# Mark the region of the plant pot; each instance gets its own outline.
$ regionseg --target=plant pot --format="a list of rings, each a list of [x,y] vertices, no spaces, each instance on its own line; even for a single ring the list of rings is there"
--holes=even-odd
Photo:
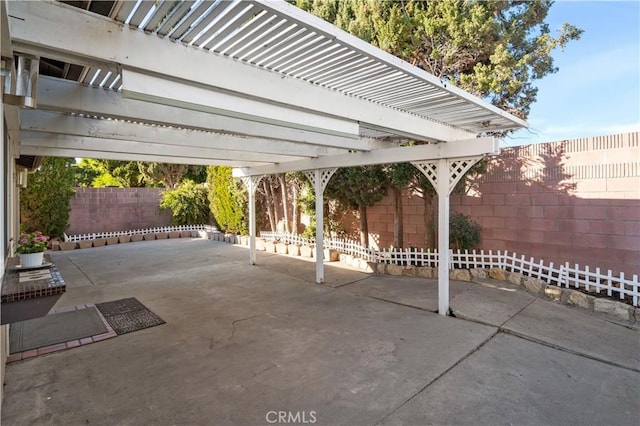
[[[37,253],[33,253],[21,254],[19,255],[20,259],[21,267],[24,268],[33,268],[42,266],[43,262],[43,258],[44,252],[39,252]]]

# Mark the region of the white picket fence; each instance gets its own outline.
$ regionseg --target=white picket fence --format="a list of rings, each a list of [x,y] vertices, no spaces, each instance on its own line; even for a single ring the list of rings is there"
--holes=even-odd
[[[545,264],[543,260],[536,261],[534,258],[507,251],[463,251],[450,252],[449,269],[479,269],[498,268],[542,280],[548,284],[568,288],[581,288],[599,294],[605,292],[608,297],[630,298],[634,307],[639,305],[640,288],[637,275],[633,275],[629,278],[622,272],[618,275],[614,275],[611,270],[603,271],[599,268],[593,268],[576,264],[572,265],[568,262],[555,266],[553,262]],[[342,253],[361,258],[367,261],[387,264],[437,267],[439,258],[437,250],[411,249],[387,249],[377,250],[363,247],[356,240],[325,238],[324,243],[325,248],[335,249]],[[315,246],[315,241],[291,234],[268,232],[260,232],[260,237],[266,240],[280,241],[292,244]]]
[[[120,231],[97,233],[92,233],[72,235],[68,235],[64,234],[64,241],[76,242],[86,240],[91,240],[103,238],[109,238],[123,236],[140,235],[156,233],[187,231],[198,231],[202,230],[210,232],[218,231],[216,227],[209,225],[181,225],[179,226],[170,226],[139,229]]]

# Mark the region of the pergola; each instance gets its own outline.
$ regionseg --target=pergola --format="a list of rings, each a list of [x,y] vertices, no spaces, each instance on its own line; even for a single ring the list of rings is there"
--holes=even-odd
[[[264,175],[303,170],[315,189],[316,200],[316,282],[323,283],[323,190],[338,167],[403,162],[410,162],[429,178],[439,194],[439,313],[446,314],[449,309],[449,194],[462,175],[484,155],[498,153],[498,142],[485,134],[527,126],[525,122],[281,0],[223,1],[150,0],[97,2],[85,1],[2,1],[3,113],[6,125],[3,141],[14,147],[13,154],[21,157],[56,156],[233,166],[249,190],[250,228],[250,263],[255,264],[255,190]],[[428,143],[403,147],[409,139]]]

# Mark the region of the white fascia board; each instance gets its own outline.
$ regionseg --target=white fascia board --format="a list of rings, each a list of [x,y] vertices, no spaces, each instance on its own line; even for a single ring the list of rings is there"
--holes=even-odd
[[[110,160],[131,161],[158,162],[174,164],[199,165],[207,166],[212,165],[236,167],[241,164],[236,161],[215,161],[204,159],[189,158],[174,156],[166,157],[168,156],[138,154],[100,151],[90,151],[66,148],[57,148],[30,146],[25,146],[20,148],[20,152],[25,155],[44,156],[75,158],[92,158]]]
[[[83,117],[55,112],[36,110],[21,110],[21,129],[25,131],[89,137],[141,142],[163,145],[169,145],[179,150],[183,147],[192,147],[234,151],[239,158],[243,159],[246,151],[249,155],[258,154],[287,156],[285,158],[311,158],[331,152],[337,154],[343,151],[310,146],[283,141],[276,141],[268,139],[207,132],[198,130],[160,126],[116,120]]]
[[[241,152],[228,149],[216,149],[170,145],[96,137],[90,137],[70,135],[65,135],[22,131],[20,145],[53,148],[65,148],[91,151],[96,152],[100,151],[152,155],[159,155],[168,157],[175,156],[179,157],[210,160],[214,162],[219,160],[230,161],[235,161],[239,164],[248,163],[276,163],[284,161],[292,161],[298,159],[294,157],[259,153]]]
[[[234,169],[233,175],[237,177],[259,175],[267,175],[292,171],[359,166],[379,164],[386,164],[432,160],[470,157],[489,154],[497,154],[500,150],[497,140],[491,136],[473,139],[442,143],[383,149],[366,152],[351,153],[337,156],[327,156],[315,159],[295,161],[271,165]]]
[[[324,20],[306,12],[299,8],[284,1],[262,0],[251,0],[262,8],[283,16],[301,26],[312,29],[316,32],[365,54],[391,66],[405,74],[411,75],[442,91],[447,92],[465,101],[480,107],[513,123],[513,127],[529,127],[527,122],[457,87],[442,81],[433,75],[399,58],[372,45],[353,35],[339,29],[335,26]]]
[[[190,46],[186,46],[124,26],[112,20],[57,2],[46,1],[42,2],[9,2],[11,34],[14,47],[26,52],[39,52],[58,59],[67,54],[71,58],[81,56],[91,61],[117,63],[125,67],[204,85],[267,102],[355,121],[384,128],[397,135],[418,140],[447,141],[458,140],[474,137],[475,133],[450,126],[311,84],[307,82],[246,64],[224,56]],[[68,28],[73,28],[74,36],[69,38]]]
[[[226,133],[230,133],[280,141],[299,142],[298,144],[280,142],[277,146],[285,150],[290,150],[292,155],[306,154],[311,157],[335,154],[349,150],[368,150],[389,147],[389,143],[373,139],[363,138],[358,140],[262,123],[186,109],[128,99],[124,99],[119,92],[90,87],[76,82],[44,76],[40,76],[38,86],[38,108],[52,111],[82,113],[88,115],[109,117],[119,119]]]
[[[123,97],[142,101],[195,110],[274,125],[355,139],[359,139],[359,126],[357,122],[339,119],[307,112],[271,103],[267,103],[256,100],[217,91],[209,87],[201,87],[183,82],[168,80],[155,76],[143,74],[129,69],[122,69]]]

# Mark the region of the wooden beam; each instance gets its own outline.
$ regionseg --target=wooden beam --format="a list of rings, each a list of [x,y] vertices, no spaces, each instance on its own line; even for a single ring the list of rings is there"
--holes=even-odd
[[[330,153],[337,154],[343,150],[330,149],[284,141],[274,141],[269,139],[209,132],[198,130],[161,126],[117,120],[83,117],[54,112],[29,110],[21,110],[21,131],[36,132],[50,134],[67,135],[128,141],[143,142],[159,145],[168,145],[178,152],[184,147],[205,148],[210,149],[225,150],[243,159],[253,155],[264,154],[265,163],[270,155],[275,162],[300,158],[312,158]]]
[[[82,113],[93,116],[114,118],[138,122],[167,125],[178,127],[250,136],[266,139],[277,140],[274,150],[282,149],[296,155],[303,151],[310,156],[330,155],[351,150],[363,151],[393,146],[387,142],[365,138],[357,139],[323,134],[305,130],[290,128],[186,109],[122,98],[121,93],[90,87],[71,81],[41,76],[38,85],[38,108],[51,111]],[[281,141],[296,142],[300,144],[285,143]]]
[[[238,164],[247,163],[258,163],[263,164],[294,160],[297,157],[292,157],[260,153],[240,152],[227,149],[216,149],[180,146],[147,142],[131,141],[101,137],[91,137],[30,132],[23,131],[21,136],[20,145],[21,153],[23,148],[27,146],[56,149],[66,149],[85,150],[89,152],[115,152],[132,154],[155,155],[169,158],[173,156],[178,157],[208,160],[210,164],[219,164],[215,161],[234,161]],[[83,156],[92,157],[88,154]]]
[[[300,160],[279,164],[236,169],[232,172],[235,176],[266,175],[301,170],[310,170],[380,164],[420,161],[447,158],[455,158],[468,157],[486,154],[496,154],[500,151],[497,141],[492,137],[479,138],[443,143],[383,149],[373,151],[334,156],[327,156],[319,158],[306,160]]]

